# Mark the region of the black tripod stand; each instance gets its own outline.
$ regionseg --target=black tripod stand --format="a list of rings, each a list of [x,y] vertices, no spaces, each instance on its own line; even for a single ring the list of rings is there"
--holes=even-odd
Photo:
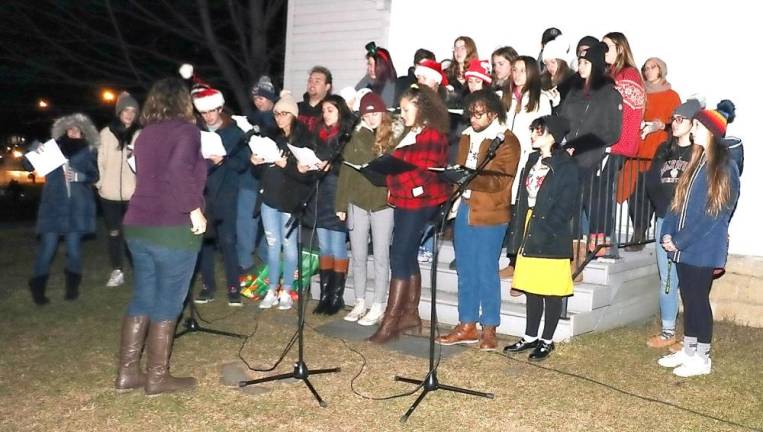
[[[496,138],[491,144],[485,158],[475,170],[446,170],[441,177],[457,185],[456,190],[451,196],[442,209],[436,230],[433,235],[433,255],[430,273],[431,279],[431,297],[429,355],[429,371],[423,380],[395,376],[395,381],[400,381],[420,385],[423,391],[400,419],[403,424],[409,417],[428,393],[438,390],[443,390],[493,399],[495,394],[467,389],[448,385],[440,384],[437,375],[437,369],[440,361],[435,362],[435,338],[437,323],[436,301],[437,295],[437,275],[439,248],[439,237],[444,231],[448,215],[456,201],[468,187],[472,180],[479,174],[485,172],[484,168],[489,161],[493,159],[498,148],[502,142],[502,136]]]
[[[187,301],[189,305],[189,315],[183,322],[184,329],[176,334],[174,338],[178,338],[186,334],[194,332],[199,332],[238,338],[246,338],[245,335],[229,332],[206,328],[200,325],[197,319],[198,315],[197,311],[189,290],[189,295]]]
[[[280,374],[258,379],[239,382],[239,387],[243,387],[254,384],[292,378],[302,380],[311,392],[321,407],[327,407],[326,403],[320,396],[309,380],[309,375],[332,373],[340,372],[340,368],[331,368],[325,369],[309,370],[304,360],[304,324],[305,322],[304,311],[306,304],[305,297],[309,291],[303,286],[302,279],[302,256],[301,215],[297,217],[296,212],[293,218],[285,225],[288,230],[296,230],[296,239],[298,247],[298,255],[297,280],[300,281],[298,291],[298,358],[294,366],[293,372]]]

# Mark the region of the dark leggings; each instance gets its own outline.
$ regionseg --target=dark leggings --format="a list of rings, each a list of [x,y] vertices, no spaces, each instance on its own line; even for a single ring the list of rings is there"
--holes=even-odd
[[[101,206],[106,227],[108,231],[108,250],[111,264],[113,269],[122,269],[122,260],[123,254],[127,251],[122,229],[122,221],[127,209],[129,201],[114,201],[101,198]]]
[[[526,293],[526,307],[527,311],[526,318],[526,335],[532,337],[537,337],[541,319],[544,311],[544,301],[545,303],[545,322],[543,332],[541,338],[548,341],[552,339],[559,321],[561,315],[562,303],[562,297],[556,296],[546,296],[529,293]]]
[[[684,336],[696,337],[698,342],[707,344],[711,343],[713,328],[713,316],[709,298],[710,291],[713,279],[713,268],[705,267],[698,267],[681,263],[675,263],[680,283],[680,293],[684,309]]]

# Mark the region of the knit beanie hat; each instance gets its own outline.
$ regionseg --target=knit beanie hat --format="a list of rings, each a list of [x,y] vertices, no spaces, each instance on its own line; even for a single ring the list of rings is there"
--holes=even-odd
[[[266,75],[262,75],[259,79],[257,83],[253,85],[250,92],[252,97],[258,97],[256,96],[264,97],[275,103],[278,98],[276,89],[270,77]]]
[[[692,119],[703,108],[699,100],[694,98],[690,98],[676,108],[673,113],[674,116],[679,116],[688,119]]]
[[[595,45],[599,43],[599,39],[596,38],[592,36],[584,36],[584,37],[580,39],[576,47],[576,53],[580,50],[581,46],[585,46],[590,47]]]
[[[584,59],[590,62],[594,68],[602,69],[606,69],[605,55],[607,48],[606,44],[598,41],[582,52],[579,58]]]
[[[730,123],[735,119],[735,105],[729,100],[723,100],[717,105],[716,110],[702,110],[697,113],[694,118],[704,125],[715,137],[725,137],[727,126]]]
[[[127,92],[125,91],[118,96],[115,106],[115,111],[118,116],[125,108],[131,107],[138,111],[140,110],[139,104],[135,98]]]
[[[546,44],[543,50],[543,59],[559,59],[565,61],[569,66],[575,55],[570,55],[570,45],[566,38],[562,35],[561,35]]]
[[[273,111],[276,112],[286,112],[291,113],[294,117],[298,117],[298,106],[296,101],[289,90],[282,90],[280,99],[275,103]]]
[[[361,115],[374,112],[386,112],[387,110],[386,106],[382,98],[377,93],[371,92],[364,95],[361,100],[359,107],[359,111]]]
[[[424,76],[433,79],[438,84],[442,86],[448,86],[448,81],[444,73],[443,73],[441,64],[434,60],[424,59],[415,67],[414,76]]]
[[[489,70],[489,62],[483,61],[476,59],[472,59],[469,64],[468,69],[464,73],[464,78],[474,77],[480,79],[489,85],[492,81]]]

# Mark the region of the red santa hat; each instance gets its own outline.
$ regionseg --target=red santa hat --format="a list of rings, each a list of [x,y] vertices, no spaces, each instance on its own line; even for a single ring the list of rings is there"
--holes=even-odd
[[[424,59],[415,67],[414,74],[417,78],[419,76],[424,76],[433,80],[438,84],[442,86],[448,86],[448,80],[442,70],[441,64],[434,60],[428,59]]]
[[[179,69],[180,75],[185,79],[191,79],[194,83],[191,89],[191,94],[195,108],[200,112],[207,112],[222,107],[225,102],[223,95],[219,90],[215,89],[198,77],[194,72],[193,66],[189,64],[183,64]]]
[[[467,79],[470,77],[474,77],[480,79],[489,85],[492,81],[489,70],[489,62],[476,59],[470,61],[468,68],[464,73],[464,77]]]

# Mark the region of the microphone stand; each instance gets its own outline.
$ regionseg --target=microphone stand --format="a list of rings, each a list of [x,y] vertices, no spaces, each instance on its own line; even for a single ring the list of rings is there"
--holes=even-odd
[[[320,407],[327,407],[327,403],[322,399],[309,380],[309,375],[336,373],[340,371],[340,367],[313,370],[309,370],[304,359],[304,343],[305,309],[306,305],[304,284],[301,283],[302,277],[302,254],[303,248],[301,230],[303,216],[308,204],[314,195],[317,188],[313,187],[299,209],[295,211],[285,225],[287,236],[296,229],[296,240],[298,248],[298,254],[297,281],[300,281],[298,288],[298,332],[298,357],[292,372],[275,375],[263,378],[238,382],[241,388],[251,385],[266,382],[288,379],[294,379],[301,380],[307,387],[318,402]],[[316,186],[327,173],[325,172],[315,180]],[[331,161],[337,157],[341,151],[334,154]]]
[[[175,339],[179,338],[188,333],[199,332],[237,338],[246,338],[246,335],[206,328],[199,324],[198,320],[196,318],[198,315],[195,305],[191,297],[191,291],[189,288],[189,293],[186,300],[189,305],[189,316],[182,322],[185,329],[174,335]]]
[[[490,145],[485,158],[475,170],[468,170],[466,175],[461,180],[456,182],[456,190],[449,198],[441,212],[437,227],[433,235],[433,264],[430,269],[431,287],[431,299],[429,349],[429,371],[423,380],[396,376],[394,380],[420,385],[423,391],[400,419],[400,423],[405,423],[427,394],[434,391],[443,390],[486,398],[494,400],[494,393],[482,392],[464,388],[441,384],[437,377],[437,369],[439,365],[439,359],[435,363],[435,335],[437,324],[436,300],[437,288],[437,273],[439,249],[439,239],[444,231],[448,215],[456,201],[468,187],[477,175],[484,172],[484,168],[495,156],[497,149],[503,141],[501,137],[497,137]]]

